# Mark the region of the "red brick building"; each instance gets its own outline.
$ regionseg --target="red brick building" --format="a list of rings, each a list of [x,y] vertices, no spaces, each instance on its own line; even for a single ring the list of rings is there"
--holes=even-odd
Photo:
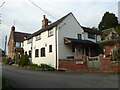
[[[23,47],[22,49],[24,39],[30,35],[32,34],[27,33],[17,32],[15,31],[15,27],[13,26],[12,25],[10,35],[8,43],[8,57],[12,58],[13,59],[19,58],[19,54],[22,54],[24,52]]]

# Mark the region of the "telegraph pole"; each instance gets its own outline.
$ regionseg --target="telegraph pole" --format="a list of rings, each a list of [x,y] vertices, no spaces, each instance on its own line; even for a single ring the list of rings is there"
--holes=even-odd
[[[6,51],[7,39],[7,34],[5,37],[5,50],[4,51],[6,56]]]

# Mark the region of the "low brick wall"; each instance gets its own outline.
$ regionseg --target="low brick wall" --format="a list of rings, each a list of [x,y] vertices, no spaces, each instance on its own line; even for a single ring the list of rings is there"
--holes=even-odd
[[[104,71],[109,72],[120,72],[120,61],[111,61],[110,58],[106,58],[100,57],[100,70],[106,72]]]
[[[76,60],[70,59],[72,60],[68,59],[70,60],[66,59],[61,59],[63,60],[59,60],[59,68],[66,69],[64,70],[77,72],[81,71],[85,71],[87,67],[86,64],[86,62],[82,60]],[[84,62],[83,63],[83,64],[80,63]]]
[[[100,57],[100,68],[98,69],[93,69],[95,68],[90,69],[87,67],[87,63],[86,60],[72,59],[65,59],[59,60],[59,68],[64,69],[67,71],[74,72],[120,72],[120,61],[111,61],[110,58],[103,58],[101,55]],[[83,64],[80,63],[83,62]]]

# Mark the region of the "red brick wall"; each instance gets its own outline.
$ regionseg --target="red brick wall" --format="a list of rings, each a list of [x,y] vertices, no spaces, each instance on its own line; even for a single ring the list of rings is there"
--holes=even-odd
[[[100,57],[100,69],[101,71],[105,71],[108,72],[106,71],[111,72],[120,72],[120,62],[118,61],[111,61],[110,58],[106,58]]]
[[[14,49],[13,41],[14,43],[13,36],[13,32],[11,32],[10,35],[8,43],[8,57],[12,57],[13,55],[13,47]]]
[[[86,62],[85,62],[82,64],[76,64],[76,61],[80,61],[78,60],[67,60],[63,59],[65,60],[59,60],[59,68],[66,69],[68,71],[73,71],[77,72],[75,71],[79,72],[77,71],[82,71],[86,70]]]
[[[109,58],[103,58],[103,56],[100,56],[100,68],[98,69],[91,69],[87,68],[87,64],[86,60],[84,60],[84,64],[76,64],[76,61],[80,61],[78,60],[68,59],[70,60],[66,59],[59,60],[59,68],[66,69],[67,71],[78,72],[120,72],[120,61],[118,62],[109,60],[111,59]]]
[[[111,49],[116,49],[114,48],[118,46],[115,45],[105,45],[104,48],[105,50],[104,55],[108,57],[110,57]]]

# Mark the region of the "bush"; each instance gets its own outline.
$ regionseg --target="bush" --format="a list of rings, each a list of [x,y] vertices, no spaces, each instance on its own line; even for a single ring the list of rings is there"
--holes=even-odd
[[[55,68],[49,65],[45,64],[41,64],[41,68],[44,70],[49,70],[47,71],[55,70]]]
[[[18,65],[21,66],[23,66],[28,65],[29,61],[29,57],[26,53],[25,55],[23,54],[22,54],[19,61],[18,60]]]
[[[119,61],[120,61],[120,47],[118,48],[117,49],[113,51],[112,56],[112,60]]]

